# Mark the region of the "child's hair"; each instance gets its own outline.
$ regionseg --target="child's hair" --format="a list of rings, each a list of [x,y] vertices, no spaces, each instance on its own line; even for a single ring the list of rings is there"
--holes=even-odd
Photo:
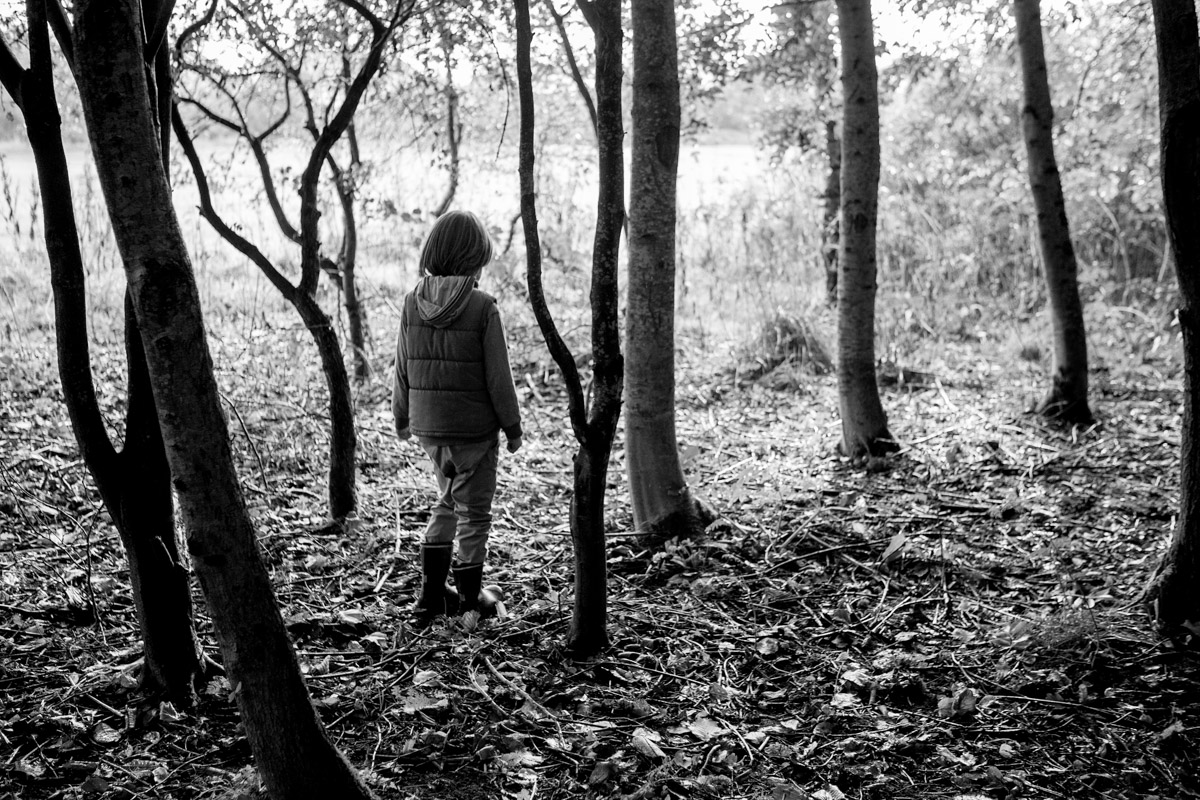
[[[478,216],[471,212],[454,210],[446,213],[438,218],[423,244],[419,262],[421,273],[436,276],[472,275],[486,265],[493,257],[493,246],[486,228]]]

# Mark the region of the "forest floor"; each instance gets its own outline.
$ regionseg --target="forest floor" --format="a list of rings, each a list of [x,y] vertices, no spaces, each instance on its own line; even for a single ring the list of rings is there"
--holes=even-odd
[[[270,373],[309,360],[302,333],[214,337],[246,485],[283,612],[321,715],[336,742],[385,797],[496,798],[913,798],[1177,798],[1200,796],[1200,659],[1154,634],[1137,600],[1168,539],[1177,502],[1181,393],[1170,316],[1138,322],[1144,329],[1096,346],[1092,396],[1098,423],[1086,429],[1055,429],[1023,409],[1045,380],[1044,362],[983,360],[972,337],[943,337],[882,370],[883,401],[904,451],[863,471],[837,456],[836,379],[789,360],[751,381],[756,353],[681,343],[679,437],[690,484],[721,516],[703,537],[650,548],[631,532],[620,442],[614,455],[609,495],[610,648],[592,661],[573,661],[561,650],[571,606],[572,566],[567,520],[572,453],[556,373],[537,357],[533,330],[512,331],[526,413],[527,445],[503,463],[488,581],[503,587],[508,614],[474,627],[455,618],[416,632],[402,622],[417,585],[414,558],[432,481],[418,449],[391,436],[386,377],[360,390],[362,520],[349,533],[321,528],[323,439],[318,379]],[[261,795],[223,678],[212,679],[195,708],[177,709],[137,694],[139,644],[121,549],[77,454],[57,387],[49,333],[9,344],[0,391],[0,798],[253,798]],[[115,420],[122,368],[102,358],[96,371]],[[197,591],[198,625],[215,658],[210,626]]]

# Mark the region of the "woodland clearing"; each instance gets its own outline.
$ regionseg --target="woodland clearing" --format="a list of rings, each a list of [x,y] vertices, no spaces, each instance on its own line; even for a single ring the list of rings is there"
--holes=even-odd
[[[417,633],[401,623],[416,586],[415,554],[431,484],[418,448],[396,442],[389,420],[386,301],[379,304],[375,379],[359,389],[361,520],[351,532],[322,532],[323,400],[303,331],[268,301],[254,314],[214,314],[210,335],[243,476],[281,606],[322,718],[341,749],[387,797],[566,797],[570,796],[804,798],[1146,798],[1196,795],[1197,661],[1154,635],[1136,601],[1168,537],[1177,502],[1180,346],[1168,296],[1120,306],[1096,289],[1088,297],[1097,426],[1087,429],[1051,429],[1023,410],[1044,380],[1038,314],[973,304],[925,321],[889,298],[880,313],[892,360],[880,366],[883,397],[904,452],[862,471],[837,456],[836,380],[794,357],[785,317],[759,342],[732,342],[707,334],[703,316],[680,323],[679,434],[690,482],[722,516],[702,539],[649,548],[630,532],[619,435],[610,482],[610,650],[592,662],[572,662],[560,650],[570,608],[570,540],[566,525],[573,441],[564,426],[560,380],[510,293],[510,336],[529,432],[527,446],[503,462],[489,579],[504,589],[508,616],[470,630],[457,620]],[[51,327],[20,324],[8,319],[0,405],[3,457],[0,505],[0,736],[4,743],[0,796],[28,798],[247,798],[259,795],[224,679],[210,681],[195,710],[146,703],[136,695],[137,634],[122,553],[76,450],[57,386]],[[123,381],[119,337],[99,342],[95,373],[111,413]],[[813,308],[813,326],[828,331],[830,312]],[[212,645],[197,589],[198,627]]]

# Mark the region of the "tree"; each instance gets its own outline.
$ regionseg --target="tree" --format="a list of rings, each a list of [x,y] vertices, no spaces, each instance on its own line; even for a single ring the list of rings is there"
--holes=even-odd
[[[275,600],[234,466],[230,442],[213,373],[193,270],[172,203],[143,64],[144,39],[139,0],[83,0],[75,5],[73,49],[80,97],[99,179],[128,282],[131,305],[138,321],[149,379],[175,491],[187,533],[187,547],[210,610],[228,677],[255,761],[272,798],[364,798],[372,796],[328,738],[313,707]],[[46,0],[29,0],[30,16],[36,18]]]
[[[567,63],[569,73],[586,107],[593,132],[598,136],[598,129],[599,125],[595,101],[587,85],[579,65],[566,27],[565,14],[558,11],[553,0],[544,0],[545,5],[553,20],[558,34],[564,57]]]
[[[125,336],[128,377],[123,447],[116,449],[107,432],[92,375],[87,323],[85,267],[78,234],[54,81],[46,5],[32,2],[28,10],[30,68],[23,69],[5,42],[0,39],[0,81],[23,114],[37,169],[55,309],[58,364],[63,393],[79,450],[119,534],[128,559],[131,591],[144,645],[142,689],[151,695],[162,694],[183,707],[193,702],[195,685],[205,673],[202,652],[193,628],[190,576],[180,556],[170,474],[136,317],[128,294],[125,305]],[[148,90],[160,97],[170,95],[170,77],[154,69]],[[147,31],[158,31],[162,11],[154,2],[143,5]],[[162,52],[161,41],[152,41],[148,54]]]
[[[460,159],[460,149],[463,133],[463,126],[460,120],[460,94],[455,84],[453,74],[455,41],[444,19],[439,19],[439,37],[444,64],[446,109],[446,153],[448,161],[448,181],[446,190],[441,200],[432,212],[434,216],[441,216],[449,210],[458,189],[461,168]]]
[[[1039,0],[1014,0],[1013,9],[1015,17],[1024,96],[1022,124],[1027,154],[1028,174],[1036,211],[1040,249],[1049,298],[1054,335],[1054,369],[1050,391],[1037,408],[1042,415],[1069,423],[1088,424],[1092,418],[1087,399],[1088,374],[1086,337],[1077,279],[1078,268],[1069,230],[1060,176],[1053,148],[1053,114],[1040,17]]]
[[[748,73],[787,91],[787,98],[763,114],[764,142],[772,149],[774,158],[780,158],[790,147],[805,151],[821,150],[826,159],[827,173],[824,191],[821,236],[827,300],[831,305],[837,302],[839,225],[841,166],[841,143],[839,131],[840,99],[836,91],[838,66],[833,2],[786,3],[774,6],[770,36],[763,42],[766,50],[753,59]]]
[[[528,0],[515,0],[517,39],[517,68],[520,102],[520,175],[521,207],[527,254],[527,280],[531,303],[544,339],[567,384],[570,422],[579,448],[574,458],[573,485],[570,520],[574,552],[575,598],[567,645],[578,656],[592,656],[607,646],[607,575],[604,518],[604,499],[611,448],[620,412],[623,372],[618,319],[618,258],[624,216],[623,137],[621,89],[622,73],[621,0],[577,0],[595,36],[596,52],[595,98],[599,169],[599,185],[591,283],[593,381],[590,405],[585,397],[576,362],[556,328],[542,288],[540,242],[537,225],[534,162],[535,121],[530,51],[532,36]]]
[[[1181,305],[1178,315],[1183,341],[1184,362],[1180,508],[1174,535],[1146,594],[1154,619],[1160,628],[1171,635],[1195,634],[1200,620],[1200,597],[1194,589],[1200,570],[1200,418],[1196,406],[1200,393],[1200,230],[1195,223],[1200,214],[1200,36],[1195,5],[1191,0],[1152,0],[1158,63],[1161,130],[1162,189],[1170,244],[1179,284]]]
[[[398,0],[389,19],[380,18],[356,0],[343,0],[343,5],[355,11],[369,31],[367,53],[351,77],[346,33],[337,25],[331,26],[338,43],[335,86],[322,116],[318,114],[306,58],[309,48],[298,45],[294,52],[270,40],[268,31],[284,28],[270,16],[278,10],[256,7],[259,17],[237,4],[231,5],[224,23],[245,26],[248,38],[266,53],[266,65],[243,74],[227,72],[211,61],[196,60],[190,68],[204,77],[233,110],[228,117],[193,95],[186,101],[214,122],[243,138],[255,158],[266,198],[281,231],[300,249],[300,278],[294,284],[262,250],[225,220],[215,206],[203,163],[181,114],[173,114],[174,128],[197,182],[201,214],[225,240],[253,262],[299,314],[317,346],[329,394],[331,431],[328,487],[330,515],[334,521],[342,521],[356,511],[356,461],[357,439],[350,382],[336,329],[317,299],[318,283],[323,270],[341,280],[359,374],[366,376],[363,315],[354,280],[357,235],[354,212],[354,165],[360,161],[351,125],[364,93],[381,65],[384,50],[395,30],[412,14],[413,0]],[[293,93],[299,97],[304,126],[313,140],[299,183],[299,224],[293,224],[280,201],[265,142],[291,118]],[[345,235],[337,263],[323,254],[320,241],[318,191],[322,173],[327,167],[332,172],[343,215]],[[241,88],[256,86],[262,77],[260,69],[277,78],[285,106],[262,131],[255,133]],[[333,153],[334,146],[347,132],[351,167],[344,168]],[[300,40],[307,42],[304,32],[325,31],[319,18],[303,17]]]
[[[838,299],[838,391],[842,428],[842,451],[854,461],[899,449],[889,432],[876,381],[874,346],[874,309],[877,284],[876,235],[880,162],[878,84],[870,0],[837,0],[841,64],[843,119]]]
[[[712,516],[690,492],[680,463],[675,425],[675,366],[674,362],[676,185],[680,135],[680,102],[675,18],[672,0],[632,0],[633,55],[632,142],[630,177],[629,248],[626,326],[626,456],[635,528],[643,532],[665,537],[698,534]]]

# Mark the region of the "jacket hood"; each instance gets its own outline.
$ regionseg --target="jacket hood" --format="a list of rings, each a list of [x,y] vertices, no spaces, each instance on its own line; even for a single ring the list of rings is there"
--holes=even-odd
[[[417,308],[422,320],[438,328],[448,326],[462,313],[477,282],[474,276],[426,276],[420,280],[415,290]]]

